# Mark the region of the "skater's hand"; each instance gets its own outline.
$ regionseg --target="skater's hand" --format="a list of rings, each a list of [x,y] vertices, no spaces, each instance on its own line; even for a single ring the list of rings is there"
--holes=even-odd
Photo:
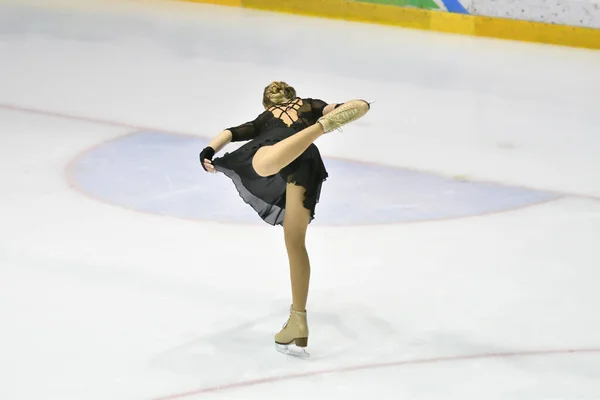
[[[216,173],[216,169],[215,169],[213,164],[212,163],[212,159],[215,153],[215,151],[212,147],[208,146],[207,147],[203,149],[199,156],[200,161],[202,166],[205,171],[213,173]]]
[[[206,171],[212,173],[216,173],[216,170],[214,166],[211,161],[212,160],[205,159],[203,163],[203,166]]]

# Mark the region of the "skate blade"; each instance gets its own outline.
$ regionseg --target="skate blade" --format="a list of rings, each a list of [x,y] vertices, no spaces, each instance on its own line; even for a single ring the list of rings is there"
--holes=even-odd
[[[304,348],[296,347],[298,346],[286,345],[276,344],[275,345],[277,351],[283,354],[295,357],[302,358],[306,358],[310,357],[310,355]]]

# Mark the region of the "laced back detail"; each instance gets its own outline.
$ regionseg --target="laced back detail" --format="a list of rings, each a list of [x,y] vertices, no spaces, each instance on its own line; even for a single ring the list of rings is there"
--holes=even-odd
[[[287,103],[283,105],[274,105],[267,110],[272,113],[273,117],[280,119],[288,128],[300,120],[308,127],[307,121],[300,117],[300,110],[304,103],[301,98],[296,98]]]
[[[242,141],[254,139],[274,126],[281,124],[289,128],[300,130],[313,125],[322,115],[324,108],[328,105],[324,101],[317,99],[298,97],[284,104],[276,105],[270,107],[253,120],[234,127],[228,128],[232,134],[232,141]]]

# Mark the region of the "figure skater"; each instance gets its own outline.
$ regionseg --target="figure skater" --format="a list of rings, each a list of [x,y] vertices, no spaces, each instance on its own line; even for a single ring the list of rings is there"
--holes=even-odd
[[[201,151],[199,158],[204,170],[211,173],[222,172],[231,179],[241,198],[254,209],[265,222],[271,225],[282,225],[289,263],[292,295],[289,319],[284,326],[275,336],[275,344],[287,346],[293,342],[300,348],[307,347],[309,331],[306,316],[306,308],[310,276],[310,264],[305,242],[307,227],[314,218],[316,205],[319,200],[321,187],[328,175],[318,149],[313,142],[321,136],[360,118],[368,112],[370,104],[362,100],[354,100],[341,104],[328,104],[321,100],[297,97],[295,89],[284,82],[276,81],[264,88],[263,99],[264,111],[255,120],[222,131]],[[229,143],[248,140],[242,147],[213,160],[214,155]]]

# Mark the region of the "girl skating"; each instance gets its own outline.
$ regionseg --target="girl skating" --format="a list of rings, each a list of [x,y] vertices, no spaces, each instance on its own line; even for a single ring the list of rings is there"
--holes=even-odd
[[[317,147],[313,142],[321,136],[360,118],[366,114],[371,106],[363,100],[354,100],[340,104],[328,104],[321,100],[297,97],[295,89],[284,82],[273,82],[265,88],[263,95],[264,111],[255,120],[225,130],[215,137],[200,154],[200,161],[205,170],[212,173],[221,172],[231,179],[241,198],[254,209],[265,222],[271,225],[282,225],[289,262],[292,293],[292,302],[288,321],[275,336],[276,344],[286,346],[293,343],[302,348],[307,347],[309,332],[306,315],[306,308],[310,277],[310,263],[305,244],[307,228],[315,216],[315,209],[318,202],[322,185],[328,175]],[[225,147],[229,142],[249,141],[240,148],[213,160],[214,155]]]

